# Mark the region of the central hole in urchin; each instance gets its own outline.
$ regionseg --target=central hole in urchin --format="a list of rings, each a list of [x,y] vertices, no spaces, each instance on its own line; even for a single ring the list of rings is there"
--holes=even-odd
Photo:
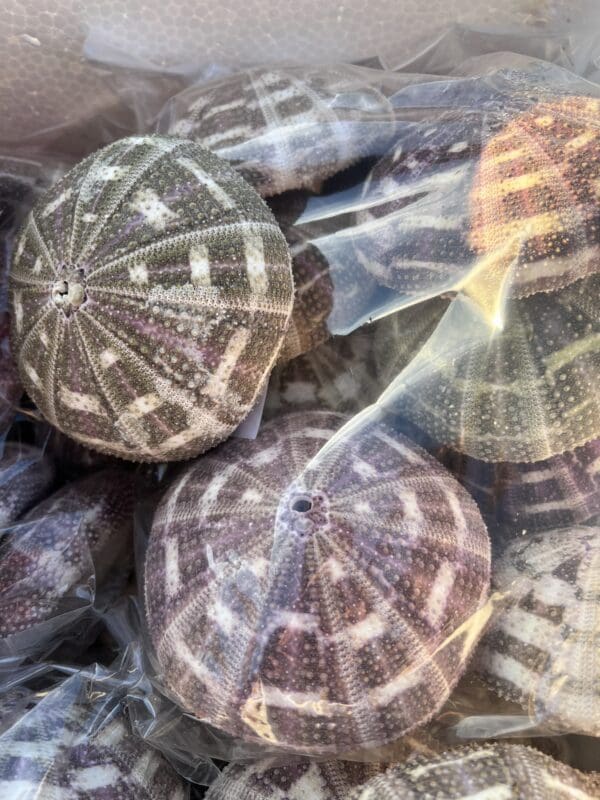
[[[312,506],[312,501],[309,497],[303,496],[305,497],[299,497],[293,500],[291,507],[293,511],[301,513],[305,513],[311,510]]]

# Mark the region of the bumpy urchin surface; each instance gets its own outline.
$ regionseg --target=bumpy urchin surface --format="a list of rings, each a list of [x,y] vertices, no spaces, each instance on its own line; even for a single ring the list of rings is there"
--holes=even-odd
[[[9,525],[34,504],[43,498],[50,489],[55,478],[55,464],[40,448],[18,442],[6,442],[0,460],[0,528]]]
[[[334,337],[313,350],[273,369],[262,418],[269,420],[286,412],[305,410],[329,410],[344,413],[357,413],[376,399],[378,390],[373,361],[374,326],[367,326],[343,337]]]
[[[511,238],[519,239],[518,256],[511,266],[511,294],[522,297],[538,291],[553,291],[600,269],[600,214],[598,208],[598,182],[600,178],[600,99],[568,95],[540,103],[511,120],[483,149],[471,196],[472,217],[470,243],[477,252],[484,255],[502,250]]]
[[[277,356],[292,308],[293,288],[288,247],[268,208],[230,166],[192,142],[162,137],[132,137],[107,146],[74,168],[41,199],[27,218],[16,251],[11,272],[12,343],[26,389],[50,422],[86,446],[131,460],[164,461],[190,457],[225,439],[248,413]]]
[[[471,458],[445,448],[434,454],[456,476],[474,498],[489,525],[500,525],[508,532],[518,533],[539,531],[575,525],[592,520],[600,515],[600,440],[596,439],[572,451],[563,453],[547,460],[530,463],[490,463]]]
[[[234,735],[312,754],[341,753],[387,743],[432,717],[447,698],[477,641],[481,615],[471,618],[488,596],[490,548],[486,528],[471,497],[440,464],[381,420],[370,423],[355,440],[331,441],[322,453],[318,453],[347,418],[326,411],[290,414],[265,425],[256,441],[233,440],[189,466],[164,497],[154,519],[145,568],[147,622],[165,685],[186,710]]]
[[[248,766],[232,764],[225,769],[221,776],[210,788],[206,796],[206,800],[347,800],[350,792],[380,772],[384,765],[342,761],[303,761],[291,764],[277,765],[267,759]]]
[[[125,583],[132,545],[133,511],[135,496],[135,478],[122,469],[107,469],[64,487],[29,511],[3,538],[0,545],[0,640],[52,619],[55,627],[60,628],[64,623],[60,615],[89,605],[107,577],[114,578],[110,571],[122,572]],[[39,643],[43,645],[44,631],[39,634]]]
[[[437,442],[484,461],[539,461],[576,448],[600,436],[600,398],[597,389],[600,372],[600,354],[597,343],[600,326],[600,278],[594,276],[574,283],[555,294],[538,293],[528,298],[507,302],[501,329],[488,327],[462,297],[453,302],[441,323],[398,382],[389,400],[398,411],[424,430]]]
[[[86,702],[86,691],[77,674],[74,679],[68,680],[50,690],[37,693],[19,688],[0,698],[0,710],[9,712],[8,724],[0,733],[0,796],[7,798],[50,797],[54,800],[185,800],[187,795],[183,782],[165,759],[131,732],[123,712],[114,707],[95,706]]]
[[[583,773],[529,747],[499,743],[476,747],[457,748],[432,759],[416,757],[405,764],[392,767],[349,795],[349,800],[422,800],[429,797],[438,800],[465,800],[472,798],[495,800],[562,800],[566,797],[576,797],[580,800],[596,800],[600,786],[600,775]]]
[[[14,419],[16,406],[23,392],[22,386],[17,367],[12,357],[9,339],[9,317],[7,313],[0,312],[0,434],[4,434]]]
[[[160,132],[189,138],[231,162],[262,196],[269,197],[293,189],[319,189],[324,180],[364,156],[376,156],[384,152],[393,140],[396,127],[393,110],[385,91],[376,86],[380,82],[378,73],[349,65],[321,65],[316,67],[296,66],[279,67],[267,66],[257,67],[186,90],[168,103],[159,121]],[[374,76],[370,85],[364,75]]]
[[[543,725],[555,731],[600,735],[600,663],[598,657],[598,627],[600,619],[600,528],[581,526],[526,536],[510,544],[494,563],[493,586],[506,595],[506,606],[499,609],[479,649],[476,666],[486,680],[505,698],[521,703]]]

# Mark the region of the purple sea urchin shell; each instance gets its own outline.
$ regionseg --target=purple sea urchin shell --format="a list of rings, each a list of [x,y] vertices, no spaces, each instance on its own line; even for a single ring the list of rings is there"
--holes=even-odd
[[[361,785],[382,770],[381,765],[339,761],[306,761],[285,765],[273,765],[268,759],[249,766],[231,764],[224,771],[221,776],[210,788],[206,796],[206,800],[346,800],[353,788]]]
[[[12,310],[12,344],[26,389],[48,420],[80,443],[106,453],[133,460],[164,461],[188,458],[227,438],[251,408],[276,359],[292,310],[293,288],[288,247],[268,207],[228,164],[191,142],[165,137],[131,137],[110,145],[79,164],[41,198],[26,221],[15,252],[10,283]]]
[[[397,125],[389,98],[375,85],[369,85],[365,77],[368,71],[348,65],[323,65],[316,67],[297,66],[277,67],[265,66],[252,68],[200,86],[187,89],[168,103],[159,122],[160,132],[189,138],[231,162],[264,198],[293,189],[310,189],[318,191],[323,180],[364,156],[382,154],[393,140]]]
[[[0,731],[0,797],[9,798],[50,797],[54,800],[184,800],[187,796],[182,780],[163,757],[132,733],[123,712],[105,695],[105,704],[89,702],[85,684],[76,675],[51,689],[37,693],[19,688],[0,698],[0,711],[11,709],[6,728]]]
[[[600,440],[596,439],[570,452],[566,452],[543,461],[528,463],[513,463],[507,462],[492,464],[472,459],[454,451],[443,450],[434,454],[456,476],[474,498],[489,525],[499,525],[515,532],[533,532],[581,524],[600,515]]]
[[[506,606],[499,609],[480,645],[476,663],[477,669],[502,697],[520,703],[536,717],[536,721],[553,731],[600,735],[600,663],[598,657],[598,616],[600,612],[600,528],[581,526],[525,536],[509,544],[493,565],[493,586],[506,596]]]
[[[431,718],[446,699],[465,666],[479,629],[468,622],[487,597],[490,549],[486,528],[472,499],[441,465],[383,422],[373,422],[356,442],[332,442],[314,459],[346,418],[330,411],[289,414],[266,425],[255,441],[234,440],[189,466],[164,497],[155,516],[145,566],[146,607],[148,626],[165,685],[187,711],[234,735],[313,754],[341,753],[384,744]]]
[[[570,796],[585,800],[595,800],[600,790],[600,773],[588,774],[581,772],[531,748],[519,745],[495,743],[477,747],[467,747],[450,750],[434,759],[416,757],[403,764],[389,768],[349,795],[348,800],[420,800],[427,797],[439,800],[465,800],[473,798],[495,800],[558,800]]]
[[[0,528],[10,525],[15,520],[35,503],[42,499],[49,490],[55,478],[55,468],[52,460],[36,447],[16,442],[6,442],[4,447],[0,464]]]
[[[5,533],[0,543],[0,642],[52,619],[58,629],[64,624],[58,617],[88,606],[112,570],[124,570],[129,560],[132,546],[133,511],[135,478],[123,470],[110,469],[89,476],[60,490],[28,512],[10,532]],[[44,635],[41,630],[35,644],[43,644]]]

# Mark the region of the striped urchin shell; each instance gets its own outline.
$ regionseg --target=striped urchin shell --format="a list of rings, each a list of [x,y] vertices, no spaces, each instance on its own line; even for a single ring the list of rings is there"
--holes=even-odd
[[[600,440],[596,439],[572,451],[560,454],[544,461],[529,463],[487,463],[447,449],[435,453],[436,457],[456,476],[474,498],[489,525],[500,525],[515,532],[532,532],[580,524],[600,516]]]
[[[477,659],[477,669],[502,697],[520,703],[543,725],[554,731],[600,735],[600,667],[598,640],[600,613],[600,527],[574,527],[522,537],[511,543],[494,563],[493,586],[505,595],[505,606],[499,609],[480,647]]]
[[[392,767],[349,795],[348,800],[419,800],[429,797],[438,800],[563,800],[568,797],[580,800],[597,800],[600,789],[600,775],[596,773],[583,773],[529,747],[500,743],[454,749],[432,759],[416,757],[403,764]]]
[[[75,167],[38,202],[27,219],[16,250],[11,273],[12,341],[25,388],[51,423],[86,446],[131,460],[163,461],[187,458],[227,438],[249,411],[276,358],[292,308],[293,286],[287,245],[268,208],[228,164],[193,143],[164,137],[132,137],[107,146]]]
[[[4,447],[0,463],[0,528],[9,525],[34,504],[42,499],[50,489],[55,477],[55,467],[53,462],[43,451],[36,447],[18,442],[6,442]]]
[[[0,311],[0,435],[4,433],[10,425],[15,415],[15,408],[23,392],[18,370],[12,357],[9,341],[9,328],[10,324],[8,314]]]
[[[48,691],[29,693],[30,703],[21,688],[18,700],[23,707],[21,714],[11,715],[9,727],[0,733],[0,796],[7,798],[49,797],[53,800],[185,800],[187,795],[183,782],[165,759],[131,732],[123,712],[110,706],[110,700],[99,707],[84,702],[88,692],[76,675],[76,680],[70,679]],[[5,697],[0,697],[0,709],[4,710]]]
[[[187,89],[168,103],[160,119],[158,128],[161,132],[189,138],[231,162],[264,198],[293,189],[310,189],[318,191],[324,180],[362,157],[381,154],[390,145],[396,130],[393,109],[386,94],[377,87],[378,73],[347,65],[323,65],[315,67],[295,66],[260,66],[202,85]],[[375,79],[371,85],[364,75],[372,75]]]
[[[248,766],[230,764],[224,771],[221,776],[210,788],[206,796],[206,800],[348,800],[349,793],[356,787],[361,785],[381,771],[383,765],[343,761],[301,761],[293,764],[279,765],[267,759]]]
[[[113,570],[123,571],[129,561],[132,544],[133,514],[135,481],[131,474],[119,469],[107,469],[65,487],[36,506],[19,520],[19,524],[3,536],[0,546],[0,641],[52,619],[52,627],[58,629],[65,623],[57,617],[63,614],[70,620],[69,613],[87,607]],[[44,643],[44,629],[40,629],[35,645]]]
[[[511,238],[519,239],[519,254],[511,269],[511,292],[516,296],[524,296],[539,291],[553,291],[600,269],[600,213],[598,204],[600,173],[600,99],[568,96],[540,103],[512,119],[483,149],[471,196],[472,217],[471,244],[478,253],[489,254],[502,250]]]
[[[375,331],[374,326],[365,326],[346,336],[337,336],[322,344],[314,350],[294,359],[285,365],[276,367],[272,373],[262,418],[268,420],[287,412],[305,410],[329,410],[344,413],[357,413],[376,399],[378,391],[373,363],[373,342]]]
[[[491,328],[472,313],[471,306],[461,298],[454,301],[433,335],[395,385],[388,402],[439,443],[484,461],[538,462],[576,448],[600,436],[600,399],[597,389],[600,373],[600,352],[597,347],[600,324],[600,279],[595,276],[574,283],[557,293],[536,295],[508,302],[502,329]]]
[[[307,412],[288,415],[265,426],[256,441],[233,440],[189,466],[163,499],[154,519],[145,570],[147,622],[165,685],[186,710],[233,735],[311,754],[337,754],[385,744],[431,718],[445,701],[464,668],[478,635],[478,621],[471,619],[487,596],[490,552],[487,531],[472,499],[442,466],[383,422],[372,422],[357,440],[332,443],[315,457],[346,418],[332,412]]]

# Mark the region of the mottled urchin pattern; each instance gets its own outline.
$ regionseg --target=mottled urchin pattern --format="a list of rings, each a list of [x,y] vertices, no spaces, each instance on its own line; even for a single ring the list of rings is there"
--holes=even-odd
[[[348,65],[321,65],[317,66],[255,67],[210,83],[187,89],[168,103],[159,122],[160,132],[189,138],[231,162],[264,198],[293,189],[310,189],[318,191],[324,180],[362,157],[382,154],[392,142],[396,129],[393,109],[384,88],[378,86],[384,74]]]
[[[581,772],[529,747],[500,743],[476,747],[467,747],[450,750],[434,759],[416,757],[403,764],[392,767],[349,795],[348,800],[420,800],[427,797],[439,800],[561,800],[569,796],[581,800],[597,800],[600,789],[600,774]]]
[[[510,291],[515,296],[525,296],[538,291],[553,291],[600,269],[600,212],[598,206],[598,186],[600,179],[600,99],[568,96],[545,101],[516,116],[496,135],[490,139],[483,150],[471,194],[472,221],[471,244],[478,253],[486,255],[501,251],[512,237],[519,241],[518,256],[511,266]]]
[[[0,732],[0,797],[11,798],[50,797],[54,800],[186,800],[187,794],[182,781],[165,759],[131,732],[123,712],[117,707],[96,706],[85,699],[86,693],[77,675],[48,691],[25,694],[26,690],[19,688],[17,697],[0,697],[0,711],[13,705],[21,706],[21,713],[15,713],[19,708],[12,709],[8,726]]]
[[[35,641],[27,637],[35,646],[44,644],[44,639],[69,621],[75,612],[87,607],[113,571],[123,571],[125,580],[132,544],[133,510],[135,495],[135,478],[123,470],[107,469],[67,486],[36,506],[19,520],[19,524],[3,535],[0,546],[0,644],[8,639],[18,643],[18,634],[36,627]],[[42,624],[48,621],[52,622],[47,630]]]
[[[268,208],[230,166],[192,142],[156,136],[127,138],[111,144],[79,164],[41,198],[26,220],[16,250],[11,273],[12,343],[26,389],[50,423],[86,446],[130,460],[164,461],[188,458],[226,439],[250,410],[276,359],[292,309],[293,287],[288,247]]]
[[[34,504],[43,498],[50,489],[55,477],[55,466],[51,459],[39,448],[18,442],[7,442],[4,446],[0,463],[0,528],[9,525]]]
[[[438,450],[435,455],[460,481],[475,499],[488,525],[498,525],[513,533],[532,532],[580,524],[600,516],[600,440],[596,439],[570,452],[566,452],[543,461],[528,463],[503,462],[499,463],[487,463],[447,449]]]
[[[574,283],[557,293],[539,293],[521,300],[509,300],[504,311],[502,329],[491,328],[476,316],[468,302],[461,298],[454,301],[433,335],[394,388],[390,401],[396,409],[438,442],[478,459],[495,462],[528,462],[545,460],[598,438],[600,434],[600,397],[597,389],[600,377],[600,352],[597,345],[600,328],[600,278],[594,276]]]
[[[230,764],[224,771],[221,776],[210,788],[206,796],[206,800],[347,800],[350,793],[354,788],[361,785],[381,771],[383,765],[355,762],[333,761],[303,761],[291,764],[277,765],[268,760],[263,760],[249,766]]]
[[[473,501],[453,477],[431,457],[382,421],[373,421],[354,439],[333,440],[320,452],[346,418],[330,411],[289,414],[264,426],[256,441],[233,440],[189,466],[165,495],[155,515],[145,566],[147,623],[165,685],[185,710],[233,735],[309,754],[337,754],[385,744],[431,718],[444,702],[465,667],[484,619],[472,618],[487,597],[491,550],[485,526]]]
[[[508,545],[500,558],[495,561],[492,578],[494,587],[506,596],[506,605],[498,610],[479,649],[477,668],[487,681],[505,698],[520,703],[543,725],[556,732],[569,732],[600,736],[600,666],[598,642],[598,630],[600,619],[600,527],[574,527],[522,537]]]

